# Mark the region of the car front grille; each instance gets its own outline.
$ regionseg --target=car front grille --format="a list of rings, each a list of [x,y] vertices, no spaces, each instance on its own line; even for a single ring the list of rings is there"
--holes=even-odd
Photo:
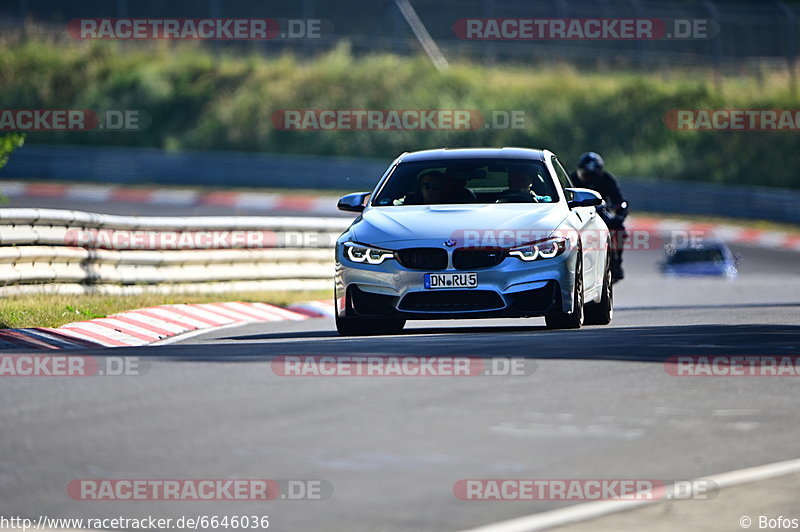
[[[447,250],[436,248],[409,248],[397,251],[397,256],[401,265],[409,269],[428,270],[439,270],[447,268],[448,261]]]
[[[506,304],[497,292],[486,290],[436,290],[428,292],[411,292],[404,296],[398,308],[405,311],[434,312],[478,311],[498,309],[503,308]]]
[[[506,251],[502,249],[477,249],[461,248],[455,250],[453,254],[453,265],[456,269],[465,270],[479,269],[491,267],[499,265],[504,259],[506,255]]]

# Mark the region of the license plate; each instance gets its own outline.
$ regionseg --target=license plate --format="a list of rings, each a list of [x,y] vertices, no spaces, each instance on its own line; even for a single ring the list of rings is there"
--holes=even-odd
[[[441,274],[435,273],[428,273],[424,275],[424,288],[430,289],[465,288],[474,288],[478,286],[477,273],[445,273]]]

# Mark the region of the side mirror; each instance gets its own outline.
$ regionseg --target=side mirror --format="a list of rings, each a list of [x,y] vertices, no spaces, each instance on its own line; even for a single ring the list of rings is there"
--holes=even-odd
[[[589,189],[581,188],[564,188],[565,192],[572,192],[572,200],[568,201],[568,206],[570,209],[578,207],[587,207],[598,206],[603,204],[602,196],[597,192]]]
[[[358,193],[352,193],[344,196],[338,200],[337,208],[342,211],[357,212],[362,212],[365,208],[365,200],[372,192],[360,192]]]

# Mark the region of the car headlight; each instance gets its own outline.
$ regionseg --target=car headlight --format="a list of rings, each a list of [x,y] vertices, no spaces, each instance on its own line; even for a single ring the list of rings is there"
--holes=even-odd
[[[345,253],[348,259],[357,263],[366,263],[374,265],[383,263],[385,260],[394,258],[394,252],[387,250],[351,242],[346,242],[344,246]]]
[[[568,239],[560,237],[543,240],[543,241],[513,248],[509,252],[509,256],[514,256],[526,262],[545,259],[550,259],[561,255],[568,248]]]

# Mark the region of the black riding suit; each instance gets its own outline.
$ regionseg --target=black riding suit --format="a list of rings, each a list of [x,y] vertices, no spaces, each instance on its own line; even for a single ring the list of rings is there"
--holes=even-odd
[[[611,231],[612,237],[612,262],[611,266],[612,272],[612,277],[615,281],[624,278],[622,267],[622,252],[627,235],[624,225],[624,221],[628,214],[628,204],[625,200],[614,176],[608,172],[604,171],[598,177],[584,181],[574,171],[570,176],[575,186],[590,189],[599,193],[606,203],[605,207],[598,207],[598,211]]]

